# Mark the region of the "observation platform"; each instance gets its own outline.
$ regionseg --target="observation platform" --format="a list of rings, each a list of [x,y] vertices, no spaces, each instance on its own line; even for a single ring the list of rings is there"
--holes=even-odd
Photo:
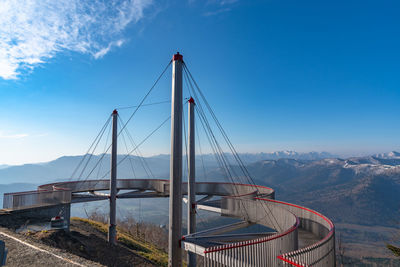
[[[196,208],[239,219],[239,222],[183,236],[180,245],[186,250],[197,254],[204,258],[204,266],[335,266],[335,231],[333,223],[326,216],[305,207],[276,200],[274,189],[263,186],[233,183],[225,183],[197,182],[195,187],[198,198]],[[0,220],[7,217],[11,219],[14,214],[24,214],[28,216],[50,217],[62,214],[69,221],[70,205],[76,203],[104,200],[108,199],[109,195],[103,192],[109,190],[110,180],[87,180],[47,184],[39,186],[37,191],[33,191],[4,194],[3,208],[0,212]],[[169,197],[169,180],[153,179],[117,179],[117,185],[118,193],[116,198],[142,198]],[[256,224],[261,225],[273,230],[267,232],[259,233],[231,234],[236,230],[248,227]],[[182,194],[187,196],[187,183],[182,183]]]

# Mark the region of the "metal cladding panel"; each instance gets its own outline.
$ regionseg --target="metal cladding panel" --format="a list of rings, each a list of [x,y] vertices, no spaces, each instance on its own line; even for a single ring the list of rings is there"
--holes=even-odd
[[[62,204],[71,203],[71,191],[67,190],[56,190],[54,191],[34,191],[10,194],[5,195],[6,202],[4,202],[3,207],[7,209],[11,209],[15,210],[41,206],[45,206]]]
[[[261,186],[257,186],[242,184],[223,183],[211,182],[196,182],[196,194],[199,195],[233,196],[239,196],[256,193],[260,197],[273,198],[274,194],[274,190],[273,189]],[[75,193],[91,191],[102,191],[109,190],[109,179],[104,180],[96,180],[76,181],[56,183],[39,186],[39,190],[68,189]],[[159,179],[117,179],[117,189],[122,190],[136,189],[145,190],[153,190],[158,192],[169,193],[169,180]],[[187,183],[182,183],[182,193],[187,195]]]

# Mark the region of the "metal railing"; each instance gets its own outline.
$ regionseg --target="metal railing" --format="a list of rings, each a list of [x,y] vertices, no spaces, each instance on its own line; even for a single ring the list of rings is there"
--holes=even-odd
[[[261,238],[217,246],[209,247],[204,250],[204,266],[271,266],[282,266],[282,262],[276,257],[283,253],[296,250],[298,242],[298,235],[297,230],[300,224],[299,219],[290,212],[280,207],[273,202],[261,200],[237,198],[227,198],[222,201],[222,207],[223,215],[244,218],[250,222],[260,224],[268,227],[282,229],[276,234]],[[245,208],[245,213],[242,212]]]
[[[300,219],[300,228],[307,230],[317,236],[321,240],[314,244],[301,249],[279,255],[278,258],[284,262],[284,266],[313,266],[317,267],[334,266],[336,265],[335,245],[335,229],[333,223],[325,216],[311,209],[297,205],[274,200],[266,200],[269,201],[273,201],[279,205],[283,205]]]
[[[69,203],[71,202],[71,190],[65,189],[55,189],[53,190],[42,190],[22,192],[12,193],[5,193],[3,200],[3,208],[8,209],[17,210],[38,207],[55,205]]]
[[[328,218],[317,212],[301,206],[270,199],[256,198],[252,200],[248,199],[234,198],[226,198],[222,201],[223,205],[223,215],[227,216],[240,217],[248,221],[264,225],[279,230],[277,234],[263,238],[217,246],[209,247],[204,249],[204,266],[249,266],[253,267],[262,266],[296,266],[300,267],[317,266],[315,267],[335,266],[335,244],[334,225]],[[298,249],[298,227],[313,234],[319,241],[312,245],[304,248]],[[296,223],[292,224],[295,217]],[[246,210],[246,214],[241,210]]]

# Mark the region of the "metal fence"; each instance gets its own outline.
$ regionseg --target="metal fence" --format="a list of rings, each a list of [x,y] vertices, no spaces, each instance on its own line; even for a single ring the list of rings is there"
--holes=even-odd
[[[283,234],[274,235],[270,237],[234,243],[235,244],[224,245],[208,248],[204,252],[204,266],[249,266],[283,266],[282,262],[276,257],[284,251],[289,251],[296,248],[297,240],[297,224],[296,224]]]
[[[204,251],[204,266],[249,266],[253,267],[262,266],[325,266],[335,266],[335,244],[334,227],[331,221],[320,213],[304,207],[279,201],[269,199],[257,198],[253,200],[236,198],[226,198],[223,202],[223,214],[226,216],[241,217],[249,221],[277,229],[279,233],[268,237],[206,248]],[[298,227],[314,234],[320,241],[310,246],[298,250]]]
[[[5,193],[3,200],[3,209],[9,209],[16,210],[44,206],[48,206],[69,203],[71,202],[71,191],[67,189],[56,189],[54,190],[42,190],[22,192],[12,193]]]
[[[294,251],[283,254],[277,257],[284,262],[284,266],[313,266],[317,267],[334,266],[336,265],[335,249],[335,229],[333,223],[325,216],[313,210],[301,206],[274,200],[267,200],[286,207],[291,212],[297,216],[300,220],[300,227],[316,235],[321,240],[310,246]]]
[[[298,242],[297,230],[300,224],[300,220],[290,212],[271,202],[260,200],[237,198],[225,198],[222,202],[222,212],[224,216],[241,217],[252,223],[257,223],[275,229],[279,229],[279,233],[266,237],[224,245],[209,247],[204,250],[204,266],[262,266],[283,266],[282,261],[276,257],[283,253],[296,250]]]
[[[335,241],[334,234],[330,235],[325,239],[311,246],[292,252],[286,253],[277,257],[285,263],[284,266],[293,266],[304,267],[311,266],[320,267],[331,266],[335,266]]]

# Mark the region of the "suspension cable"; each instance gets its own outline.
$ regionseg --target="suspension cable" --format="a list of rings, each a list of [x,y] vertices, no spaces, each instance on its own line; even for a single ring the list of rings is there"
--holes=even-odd
[[[158,77],[154,83],[143,98],[142,99],[124,125],[120,130],[117,135],[117,138],[125,128],[129,122],[134,116],[147,98],[153,90],[160,80],[164,74],[171,64],[172,60],[169,61],[169,62],[162,72]],[[104,157],[104,156],[108,151],[111,148],[112,144],[110,144],[106,151],[100,158],[97,162],[94,167],[89,173],[86,177],[85,180],[87,180],[94,170],[99,164],[99,163]]]
[[[234,172],[233,168],[231,171],[228,165],[228,161],[225,156],[222,149],[219,144],[213,133],[206,117],[205,113],[202,108],[201,102],[196,93],[191,82],[188,77],[187,73],[185,73],[185,81],[189,84],[188,88],[192,87],[191,91],[194,95],[197,100],[197,105],[194,107],[199,115],[200,121],[202,125],[210,144],[218,163],[225,172],[227,180],[234,185],[233,186],[236,195],[239,195],[239,191],[230,171]],[[242,209],[244,212],[243,217],[248,218],[249,217],[246,209]],[[240,202],[241,205],[245,205],[244,204]],[[235,177],[237,175],[234,173]]]
[[[129,150],[128,149],[128,148],[126,140],[124,133],[121,134],[125,147],[126,151],[127,154]],[[130,166],[134,177],[136,178],[136,176],[133,165],[131,157],[129,157]]]
[[[97,143],[96,143],[92,152],[89,156],[88,160],[87,161],[79,175],[78,179],[79,181],[82,177],[85,170],[94,154],[95,151],[97,147],[100,142],[103,135],[105,131],[105,129],[104,129],[100,137],[97,141]]]
[[[184,65],[185,74],[190,76],[189,82],[191,85],[190,79],[192,80],[195,85],[195,87],[200,94],[202,99],[205,103],[207,108],[214,120],[221,133],[229,147],[234,158],[237,162],[244,175],[244,176],[248,181],[250,184],[255,185],[255,184],[243,162],[240,158],[237,152],[226,133],[222,126],[218,120],[215,114],[204,95],[201,91],[199,87],[185,64]],[[278,229],[280,229],[280,227],[275,217],[269,207],[266,207],[274,220]],[[274,222],[269,218],[270,219],[272,224],[274,225]],[[194,88],[193,90],[194,94],[196,94]],[[264,208],[265,210],[265,205],[262,205]],[[197,99],[197,102],[199,102],[199,99]],[[200,108],[201,110],[201,106],[199,104]],[[219,148],[220,148],[218,144],[217,146]]]
[[[200,136],[199,135],[197,124],[195,124],[197,138],[199,146],[200,157],[202,164],[203,173],[205,181],[208,181],[206,174],[206,172],[204,162],[204,156],[202,152]]]
[[[126,155],[117,163],[117,166],[121,163],[129,156],[135,151],[136,151],[138,147],[139,147],[148,139],[158,130],[171,118],[171,116],[167,116],[169,117],[163,121],[159,126],[148,135],[134,148]],[[103,175],[101,179],[102,179],[107,176],[110,172],[109,170],[108,172]]]
[[[143,106],[141,107],[148,106],[157,105],[166,103],[170,103],[172,101],[170,100],[167,100],[163,101],[157,102],[145,104],[140,105]],[[136,108],[140,106],[138,105],[133,105],[135,106],[120,107],[115,109],[120,110],[127,109]]]
[[[146,173],[149,179],[151,177],[154,179],[155,177],[145,158],[141,152],[139,148],[137,148],[135,151],[136,154],[142,167]],[[128,130],[128,128],[125,128],[125,133],[128,137],[128,139],[131,143],[133,148],[134,147],[137,147],[137,146],[132,136]],[[121,117],[120,117],[122,124],[123,122],[123,121]],[[149,174],[150,172],[150,175]]]
[[[123,127],[120,131],[120,134],[122,131],[127,125],[136,113],[138,110],[143,104],[146,99],[150,94],[155,87],[159,81],[171,64],[172,62],[172,60],[169,61],[169,62],[162,72],[156,80],[155,82],[147,93],[143,98],[139,104],[131,115],[128,119],[127,121]]]
[[[69,180],[71,180],[74,176],[82,164],[83,163],[90,152],[95,143],[96,143],[97,139],[101,139],[101,137],[103,134],[107,126],[111,120],[111,116],[109,116],[105,123],[92,143],[82,159],[81,160],[77,166],[74,170]],[[94,153],[94,150],[93,151]]]
[[[105,139],[105,143],[103,151],[105,151],[102,153],[105,153],[109,139],[111,133],[112,127],[111,123],[110,125],[109,123],[109,129],[106,140]],[[98,169],[97,176],[95,177],[99,177],[102,167],[103,163],[103,162],[102,160],[100,163],[100,165]]]

